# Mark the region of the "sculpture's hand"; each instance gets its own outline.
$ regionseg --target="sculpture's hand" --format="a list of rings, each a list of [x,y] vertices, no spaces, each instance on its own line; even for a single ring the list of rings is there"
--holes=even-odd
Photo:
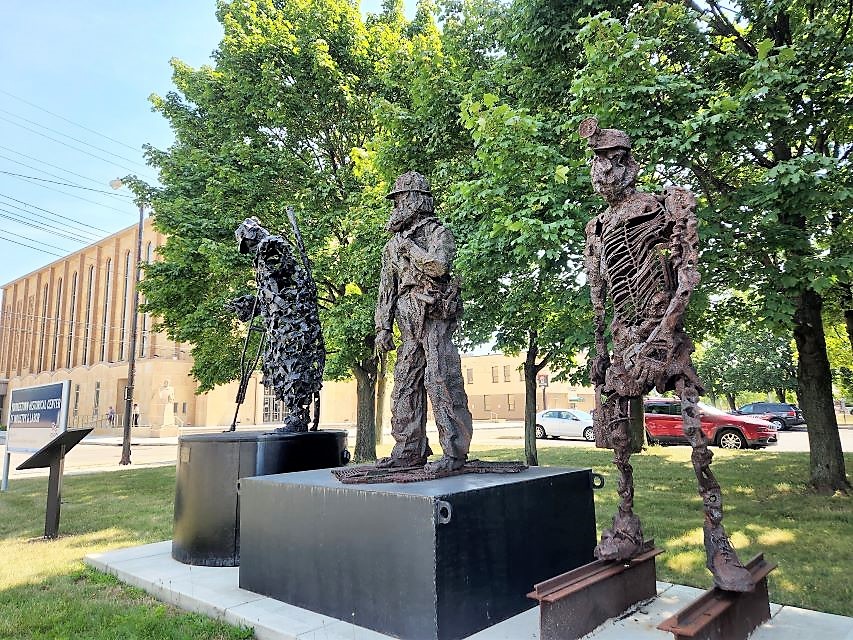
[[[605,381],[607,369],[611,366],[609,355],[606,353],[597,356],[593,359],[591,368],[590,377],[594,385],[603,385]]]
[[[396,347],[394,343],[392,332],[388,330],[382,330],[377,333],[375,342],[377,349],[381,352],[395,351]]]

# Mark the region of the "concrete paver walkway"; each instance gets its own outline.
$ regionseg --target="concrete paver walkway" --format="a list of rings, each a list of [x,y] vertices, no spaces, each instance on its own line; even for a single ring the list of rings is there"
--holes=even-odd
[[[200,613],[235,624],[253,627],[257,640],[391,640],[391,637],[238,588],[238,568],[218,568],[184,565],[171,559],[171,540],[85,557],[86,563],[179,608]],[[684,607],[703,592],[699,589],[659,581],[657,598],[636,608],[629,615],[608,621],[586,637],[590,640],[671,640],[672,635],[655,629],[658,624]],[[807,640],[812,639],[853,640],[853,618],[823,613],[794,607],[771,604],[771,618],[751,636],[751,640]],[[539,640],[538,607],[527,611],[471,636],[467,640]]]

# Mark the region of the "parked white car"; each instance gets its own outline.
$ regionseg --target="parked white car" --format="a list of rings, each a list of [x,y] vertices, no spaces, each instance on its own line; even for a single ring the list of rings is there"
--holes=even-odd
[[[583,438],[590,442],[595,440],[592,415],[585,411],[574,409],[552,409],[536,413],[536,437],[542,439],[549,437],[568,437]]]

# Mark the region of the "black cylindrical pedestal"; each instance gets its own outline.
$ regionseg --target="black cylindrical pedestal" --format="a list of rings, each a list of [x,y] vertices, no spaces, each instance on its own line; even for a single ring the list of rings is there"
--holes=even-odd
[[[179,438],[172,557],[185,564],[223,567],[239,565],[239,506],[238,481],[242,478],[342,466],[348,459],[346,431],[330,430],[298,433],[232,432],[183,436]]]

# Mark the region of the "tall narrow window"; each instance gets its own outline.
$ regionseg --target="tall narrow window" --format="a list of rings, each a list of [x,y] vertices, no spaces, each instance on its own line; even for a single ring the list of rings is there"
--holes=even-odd
[[[68,331],[66,363],[66,368],[73,368],[73,363],[72,359],[73,355],[73,343],[75,335],[76,300],[77,296],[77,273],[75,272],[72,277],[72,282],[70,296]]]
[[[507,382],[511,381],[511,369],[509,365],[504,365],[503,368],[503,377],[505,382]]]
[[[101,388],[100,381],[96,381],[93,399],[93,416],[99,416],[100,396],[100,392]]]
[[[110,321],[112,287],[112,263],[111,259],[107,259],[105,266],[104,301],[103,306],[103,320],[101,330],[101,334],[100,361],[107,361],[109,353]]]
[[[499,376],[498,372],[499,370],[497,366],[493,366],[492,368],[491,366],[492,382],[496,384],[499,380]]]
[[[73,407],[73,417],[77,417],[79,413],[80,384],[76,384],[75,387]]]
[[[35,329],[36,301],[36,295],[29,296],[27,307],[27,317],[25,327],[24,358],[23,367],[29,371],[34,369],[32,361],[33,340]]]
[[[43,298],[42,311],[40,321],[39,352],[36,370],[41,371],[46,368],[46,364],[44,360],[47,338],[49,298],[49,285],[45,284],[43,291]]]
[[[466,380],[468,384],[472,384],[473,382],[473,369],[471,368],[467,368],[466,371]]]
[[[60,277],[57,284],[56,300],[54,318],[54,334],[52,352],[52,363],[51,370],[55,371],[57,367],[57,362],[58,358],[60,335],[64,328],[62,325],[62,299],[63,281]]]
[[[83,346],[83,365],[90,365],[89,357],[91,351],[90,346],[91,327],[92,307],[94,286],[95,268],[92,264],[89,269],[85,314]]]
[[[131,277],[131,253],[127,250],[125,258],[125,273],[121,321],[119,355],[118,359],[121,361],[125,359],[125,352],[128,335],[126,323],[127,323],[128,308]]]
[[[145,357],[148,355],[149,339],[149,331],[150,317],[148,313],[143,313],[141,319],[140,346],[139,357]],[[147,243],[145,257],[145,261],[148,265],[152,262],[153,252],[153,246],[151,241]],[[144,304],[145,300],[144,298],[140,301]]]

